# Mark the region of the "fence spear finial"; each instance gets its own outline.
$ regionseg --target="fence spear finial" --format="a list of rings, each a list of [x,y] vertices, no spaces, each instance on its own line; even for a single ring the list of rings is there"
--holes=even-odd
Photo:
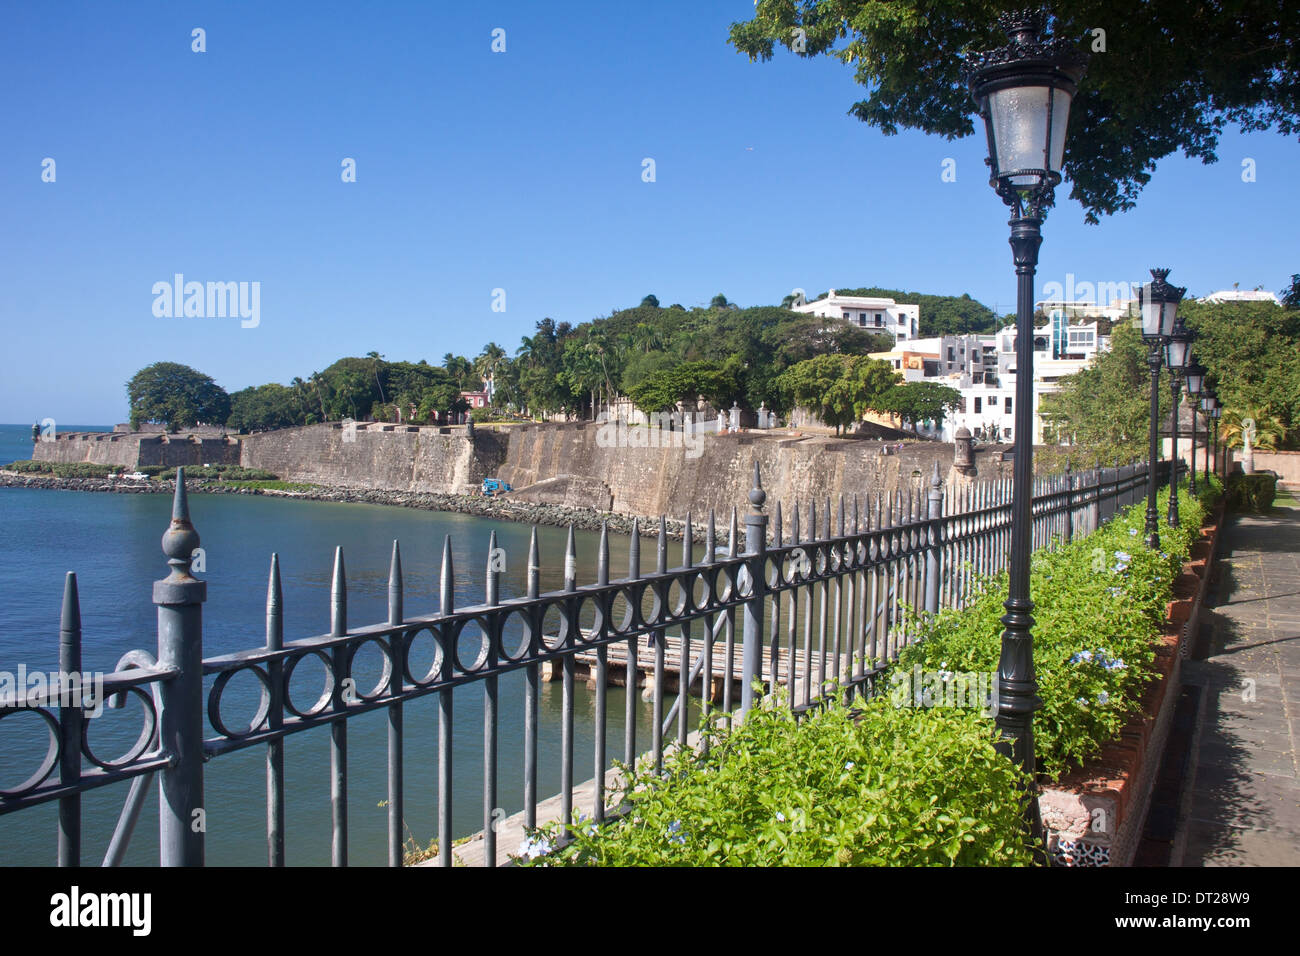
[[[762,487],[759,461],[755,458],[753,466],[753,484],[748,496],[749,500],[751,504],[753,513],[762,513],[767,496]]]

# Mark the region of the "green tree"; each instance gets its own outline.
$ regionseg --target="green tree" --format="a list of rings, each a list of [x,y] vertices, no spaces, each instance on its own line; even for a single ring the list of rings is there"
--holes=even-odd
[[[897,385],[882,397],[877,409],[898,416],[903,423],[911,423],[914,432],[921,421],[932,421],[937,426],[941,425],[947,411],[959,408],[961,401],[960,392],[953,388],[929,381],[915,381]]]
[[[892,392],[898,377],[887,362],[856,356],[828,354],[800,361],[782,373],[776,382],[790,404],[808,408],[825,424],[834,427],[838,435],[847,426],[859,420],[868,409],[880,409],[887,395]]]
[[[1289,310],[1295,310],[1300,309],[1300,274],[1293,274],[1291,277],[1291,282],[1288,288],[1284,292],[1281,298],[1283,306]]]
[[[305,418],[295,389],[274,383],[239,390],[230,396],[230,412],[226,425],[240,432],[257,432],[303,424]]]
[[[1090,366],[1060,380],[1057,392],[1042,395],[1039,412],[1045,423],[1045,438],[1083,447],[1089,457],[1109,462],[1119,459],[1146,458],[1149,447],[1150,372],[1147,363],[1147,351],[1136,324],[1127,322],[1115,327],[1109,351],[1099,353]],[[1158,393],[1161,421],[1168,421],[1170,403],[1167,371],[1162,371]]]
[[[628,394],[636,406],[644,412],[653,413],[672,410],[680,402],[693,406],[696,397],[702,395],[716,408],[728,407],[733,402],[739,400],[740,394],[736,364],[701,361],[681,364],[673,368],[655,372],[628,390]]]
[[[1073,197],[1085,207],[1087,221],[1132,207],[1159,159],[1177,151],[1207,163],[1215,161],[1220,134],[1228,122],[1248,131],[1274,127],[1287,137],[1300,131],[1300,59],[1294,52],[1300,37],[1300,5],[1282,2],[1191,4],[1133,3],[1128,0],[1081,0],[1057,6],[1052,32],[1057,37],[1080,38],[1079,48],[1094,53],[1072,107],[1066,143],[1065,166]],[[757,0],[752,19],[732,24],[729,43],[751,59],[770,59],[777,43],[806,57],[830,56],[854,67],[857,82],[870,91],[849,112],[888,135],[909,127],[955,139],[975,132],[975,108],[962,75],[964,54],[1006,44],[995,17],[1017,4],[1004,0]]]
[[[640,304],[642,308],[652,308],[656,309],[660,307],[659,299],[654,294],[649,294],[643,298]]]
[[[1250,411],[1270,410],[1269,417],[1275,417],[1281,430],[1279,441],[1282,447],[1293,447],[1300,442],[1300,309],[1279,307],[1269,302],[1234,302],[1217,304],[1188,302],[1180,307],[1180,314],[1196,334],[1194,352],[1207,369],[1224,407]]]
[[[126,384],[131,427],[136,429],[143,422],[162,423],[171,431],[199,424],[223,425],[231,413],[230,396],[209,377],[182,363],[158,362],[139,370]]]

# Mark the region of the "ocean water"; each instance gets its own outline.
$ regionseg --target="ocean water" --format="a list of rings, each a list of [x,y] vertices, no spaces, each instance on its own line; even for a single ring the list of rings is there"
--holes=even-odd
[[[192,494],[191,514],[205,551],[208,598],[203,611],[205,656],[261,646],[265,639],[265,596],[270,554],[279,553],[284,591],[286,641],[327,633],[333,548],[343,546],[349,589],[349,624],[354,627],[384,621],[391,541],[401,540],[407,616],[436,611],[439,563],[444,535],[452,535],[459,607],[482,601],[489,532],[495,528],[508,559],[501,583],[502,598],[524,594],[529,527],[465,516],[368,505],[298,501],[265,497]],[[65,571],[76,571],[83,615],[83,670],[110,672],[124,652],[138,647],[156,653],[156,611],[151,602],[152,582],[167,575],[159,538],[168,525],[171,497],[0,488],[0,671],[57,669],[59,612]],[[265,864],[265,747],[253,747],[206,763],[207,861],[212,864]],[[328,865],[330,841],[328,732],[323,728],[291,736],[286,741],[287,861],[292,865]],[[377,712],[349,720],[350,863],[378,865],[386,862],[386,715]],[[436,834],[437,697],[431,696],[405,705],[406,828],[411,839],[425,846]],[[455,697],[454,823],[457,836],[482,828],[482,687],[468,684]],[[56,858],[56,804],[0,815],[0,865],[50,865]],[[506,814],[522,809],[523,677],[515,671],[500,680],[500,802]],[[45,733],[37,717],[21,711],[0,722],[0,788],[12,787],[33,773],[45,752]],[[102,858],[129,787],[117,783],[83,796],[83,863],[97,864]],[[559,791],[560,684],[542,684],[539,794],[543,798]],[[128,749],[143,725],[137,703],[90,720],[89,745],[103,757],[115,757]],[[580,683],[577,701],[575,780],[586,780],[593,772],[592,699]],[[140,866],[157,863],[157,799],[149,796],[126,861]],[[565,530],[541,528],[542,590],[562,587]],[[232,681],[222,715],[232,725],[248,722],[255,680],[247,676]],[[608,751],[621,757],[624,703],[621,689],[608,689]],[[290,689],[296,699],[314,700],[322,687],[323,666],[307,664]],[[579,584],[593,581],[597,535],[579,533]],[[627,538],[610,538],[614,576],[627,564]],[[378,674],[378,650],[358,654],[357,675]],[[649,743],[649,707],[639,706],[638,741]]]

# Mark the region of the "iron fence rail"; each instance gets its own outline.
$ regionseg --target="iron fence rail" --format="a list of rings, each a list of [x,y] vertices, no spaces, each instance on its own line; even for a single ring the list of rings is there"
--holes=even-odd
[[[594,583],[579,585],[574,532],[569,528],[561,590],[540,592],[541,557],[535,527],[530,541],[525,594],[503,597],[495,532],[489,538],[483,603],[457,608],[450,535],[443,542],[438,613],[406,616],[400,546],[392,543],[385,622],[350,626],[344,550],[334,552],[329,633],[286,643],[279,555],[271,555],[262,645],[203,659],[201,613],[207,586],[191,574],[191,557],[200,540],[190,520],[183,470],[178,470],[171,523],[163,542],[172,573],[153,587],[159,618],[157,658],[142,649],[125,654],[102,686],[108,707],[136,698],[144,715],[136,743],[113,761],[97,756],[88,741],[84,703],[48,691],[0,702],[0,719],[22,709],[37,713],[50,735],[46,753],[31,777],[0,793],[0,815],[58,800],[58,863],[81,864],[81,794],[114,783],[131,782],[104,864],[121,863],[154,776],[159,782],[160,863],[203,864],[203,763],[252,746],[266,748],[267,862],[285,865],[285,740],[297,732],[329,728],[332,864],[348,865],[349,719],[380,710],[387,715],[387,855],[390,866],[403,864],[405,704],[424,697],[437,697],[437,862],[452,864],[454,773],[455,690],[470,684],[482,687],[483,858],[491,866],[498,858],[494,815],[499,814],[500,677],[523,671],[523,815],[526,828],[538,825],[539,686],[547,677],[561,681],[561,819],[574,819],[576,666],[585,660],[594,686],[591,817],[605,816],[610,648],[617,645],[627,692],[621,760],[630,766],[646,746],[637,738],[637,689],[647,682],[652,714],[648,758],[661,770],[667,738],[684,747],[692,728],[691,691],[699,680],[700,719],[749,710],[756,694],[783,683],[796,711],[813,707],[828,694],[862,695],[914,637],[917,614],[966,606],[980,580],[1007,567],[1012,491],[1007,481],[941,487],[939,474],[905,492],[791,507],[788,524],[778,502],[770,527],[757,464],[740,546],[738,515],[733,508],[725,547],[720,545],[713,513],[705,522],[703,558],[696,559],[694,516],[687,514],[679,564],[670,567],[666,518],[659,517],[653,571],[642,570],[642,532],[634,521],[626,577],[611,579],[608,530],[601,529]],[[1145,497],[1147,467],[1137,463],[1034,480],[1033,546],[1047,548],[1093,530],[1119,508]],[[75,573],[67,573],[59,637],[61,673],[80,673],[81,620]],[[240,675],[253,678],[260,694],[251,720],[232,727],[222,712],[223,695]],[[379,653],[381,672],[369,687],[358,687],[354,661],[368,647]],[[323,689],[304,696],[293,675],[313,659],[326,670]],[[665,715],[669,646],[678,671],[677,694]],[[432,648],[431,666],[413,666],[413,648],[421,641]],[[715,686],[717,656],[721,656],[721,688]]]

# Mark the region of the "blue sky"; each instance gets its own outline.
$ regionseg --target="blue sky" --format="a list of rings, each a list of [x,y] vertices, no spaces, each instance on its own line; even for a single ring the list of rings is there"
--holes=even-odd
[[[127,417],[123,384],[137,369],[160,359],[194,365],[230,390],[318,371],[338,357],[376,350],[390,359],[439,361],[446,351],[474,355],[491,339],[512,350],[544,315],[577,323],[656,294],[663,303],[704,304],[719,291],[742,305],[776,303],[791,290],[870,284],[976,297],[1003,313],[1013,310],[1014,283],[1003,208],[984,180],[982,136],[954,142],[915,133],[886,137],[846,114],[862,92],[843,65],[780,54],[769,64],[752,64],[726,44],[728,25],[751,14],[752,2],[275,4],[224,2],[7,4],[0,15],[0,206],[0,309],[5,335],[0,421],[116,422]],[[1062,198],[1046,222],[1038,282],[1137,280],[1158,264],[1195,295],[1233,285],[1279,290],[1300,266],[1295,239],[1297,144],[1276,135],[1229,133],[1213,166],[1172,156],[1161,163],[1135,210],[1086,227],[1079,205]],[[260,324],[244,329],[237,318],[156,318],[152,286],[178,273],[190,280],[260,282]],[[343,158],[356,161],[356,183],[341,182]],[[190,50],[195,27],[206,30],[206,53]],[[1244,157],[1256,160],[1256,182],[1240,179]],[[505,29],[505,53],[490,49],[495,28]],[[956,160],[956,183],[940,179],[947,158]],[[492,311],[494,289],[505,289],[505,313]],[[55,182],[41,181],[46,157],[55,159]],[[655,162],[655,182],[641,179],[645,158]]]

